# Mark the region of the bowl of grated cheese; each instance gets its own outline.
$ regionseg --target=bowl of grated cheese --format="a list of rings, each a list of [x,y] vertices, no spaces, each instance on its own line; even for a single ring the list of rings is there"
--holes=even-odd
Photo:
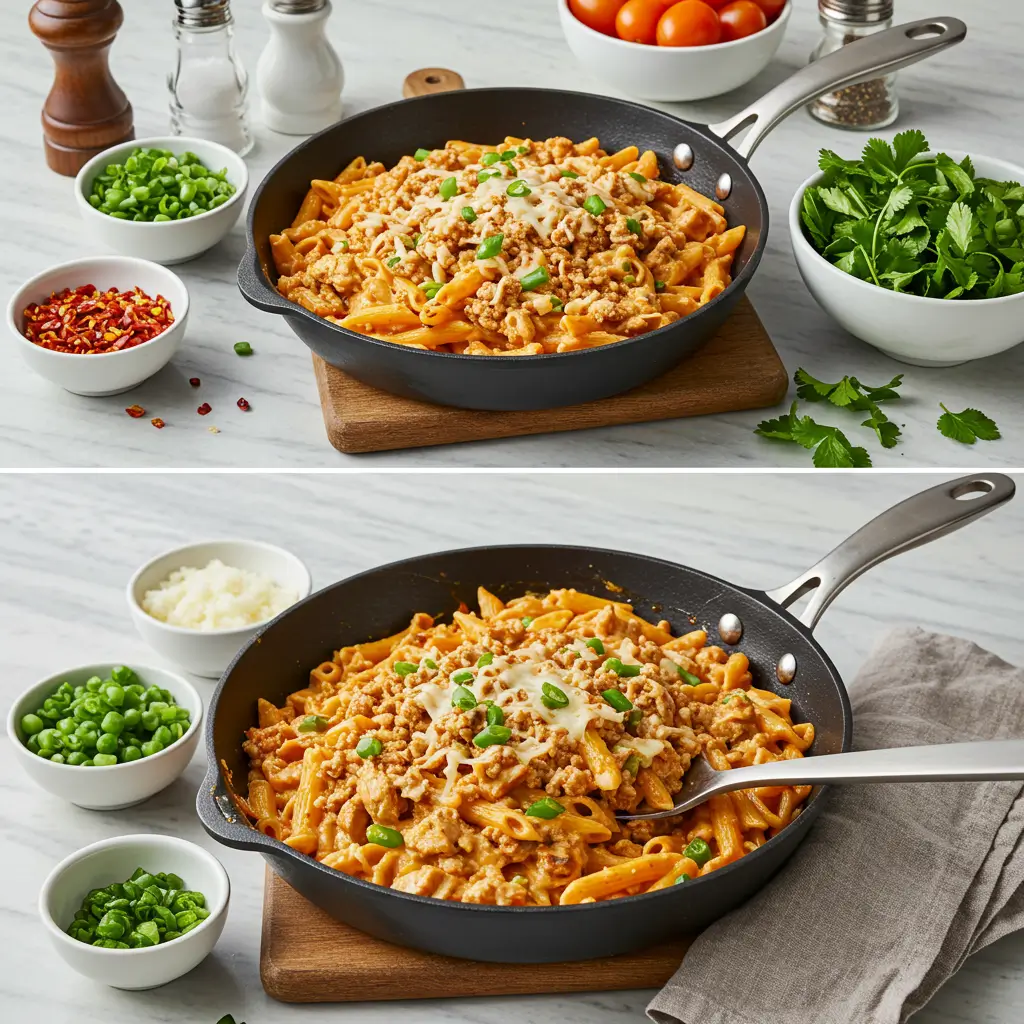
[[[218,677],[245,643],[269,622],[312,591],[311,575],[302,561],[284,549],[263,542],[243,540],[213,540],[168,550],[142,566],[129,581],[126,595],[133,621],[142,638],[160,654],[191,673],[205,677]]]

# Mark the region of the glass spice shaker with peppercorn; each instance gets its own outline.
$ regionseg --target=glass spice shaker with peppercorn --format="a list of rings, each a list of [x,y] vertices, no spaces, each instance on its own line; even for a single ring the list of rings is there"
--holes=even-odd
[[[821,96],[807,106],[812,116],[825,123],[842,128],[869,130],[884,127],[894,122],[898,114],[898,101],[895,89],[895,73],[851,86]],[[893,0],[818,0],[819,18],[823,28],[823,37],[809,59],[814,61],[864,37],[891,27],[893,16]]]

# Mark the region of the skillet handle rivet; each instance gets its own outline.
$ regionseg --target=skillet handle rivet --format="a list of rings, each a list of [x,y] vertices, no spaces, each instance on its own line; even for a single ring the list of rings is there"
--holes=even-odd
[[[791,653],[786,653],[779,659],[776,669],[776,676],[780,683],[785,684],[791,683],[795,677],[797,666],[796,657]]]
[[[717,199],[722,200],[727,199],[731,193],[733,185],[730,173],[724,172],[719,178],[716,184],[715,193]]]
[[[686,171],[692,167],[694,160],[694,154],[691,146],[686,143],[681,143],[676,145],[673,151],[673,162],[678,169]]]
[[[728,644],[734,644],[738,643],[742,636],[743,628],[742,623],[738,616],[732,613],[726,613],[721,618],[718,625],[718,631],[722,640]]]

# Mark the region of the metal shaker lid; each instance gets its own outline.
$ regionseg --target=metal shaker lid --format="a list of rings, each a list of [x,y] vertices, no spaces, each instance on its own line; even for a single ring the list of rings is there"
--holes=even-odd
[[[174,0],[177,11],[177,23],[183,27],[190,28],[209,28],[231,24],[232,18],[229,4],[229,0]]]
[[[819,11],[824,16],[833,20],[857,24],[870,24],[891,20],[894,12],[894,0],[818,0]]]

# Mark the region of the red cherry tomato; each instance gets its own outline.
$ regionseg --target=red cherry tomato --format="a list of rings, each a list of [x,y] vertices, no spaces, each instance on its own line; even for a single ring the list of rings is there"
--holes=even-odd
[[[666,9],[662,0],[627,0],[617,13],[615,24],[617,34],[622,40],[653,45],[656,41],[656,32],[659,19]]]
[[[616,32],[615,24],[618,11],[623,6],[624,0],[569,0],[569,6],[572,13],[582,23],[599,32],[614,36]]]
[[[728,4],[732,0],[705,0],[703,1],[716,10],[719,10]]]
[[[763,11],[769,23],[773,22],[780,14],[786,4],[787,0],[754,0]]]
[[[702,0],[681,0],[665,11],[658,23],[656,37],[659,46],[698,46],[716,44],[721,40],[721,29],[718,16],[714,9]]]
[[[721,28],[723,42],[739,39],[762,31],[767,25],[767,19],[763,10],[752,0],[734,0],[718,11]]]

